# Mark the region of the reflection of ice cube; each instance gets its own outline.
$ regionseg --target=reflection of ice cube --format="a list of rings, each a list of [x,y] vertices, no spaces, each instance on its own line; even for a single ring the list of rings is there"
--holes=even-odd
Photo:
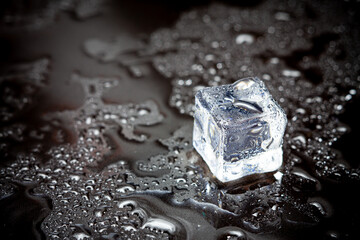
[[[193,145],[206,162],[213,173],[220,181],[225,182],[231,181],[242,177],[256,173],[262,173],[276,171],[282,164],[282,139],[286,125],[286,115],[279,105],[273,99],[262,81],[257,78],[244,78],[230,85],[225,85],[217,87],[205,88],[197,92],[195,102]]]

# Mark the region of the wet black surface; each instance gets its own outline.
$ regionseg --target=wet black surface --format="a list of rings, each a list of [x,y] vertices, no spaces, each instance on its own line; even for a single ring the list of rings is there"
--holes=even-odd
[[[359,160],[357,152],[359,93],[360,89],[359,4],[354,1],[305,2],[287,1],[227,1],[222,3],[209,1],[186,2],[182,1],[68,1],[55,2],[39,1],[5,1],[1,3],[0,32],[0,229],[3,239],[288,239],[357,239],[359,223]],[[284,165],[276,177],[265,175],[251,181],[223,185],[214,178],[201,158],[192,147],[192,116],[194,92],[201,86],[212,86],[232,82],[242,77],[255,75],[262,78],[274,97],[285,110],[289,121],[284,139]]]

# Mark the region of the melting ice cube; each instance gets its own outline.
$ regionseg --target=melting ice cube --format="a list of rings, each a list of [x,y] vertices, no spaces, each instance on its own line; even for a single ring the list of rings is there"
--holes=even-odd
[[[195,98],[195,105],[193,141],[193,145],[208,165],[213,174],[222,182],[232,181],[251,174],[271,172],[277,170],[282,164],[282,140],[286,125],[287,119],[285,113],[272,97],[262,81],[256,78],[249,78],[241,79],[232,84],[215,87],[204,88],[198,91]]]

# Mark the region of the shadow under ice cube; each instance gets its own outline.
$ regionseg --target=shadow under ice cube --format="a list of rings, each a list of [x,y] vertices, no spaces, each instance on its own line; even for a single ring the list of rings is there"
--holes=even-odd
[[[263,173],[275,171],[282,165],[282,140],[286,125],[287,119],[285,113],[272,97],[262,81],[257,78],[247,78],[238,80],[234,84],[205,88],[197,92],[195,99],[195,105],[193,143],[195,148],[203,158],[208,165],[213,174],[221,181],[226,182],[238,179],[242,177],[258,173]]]

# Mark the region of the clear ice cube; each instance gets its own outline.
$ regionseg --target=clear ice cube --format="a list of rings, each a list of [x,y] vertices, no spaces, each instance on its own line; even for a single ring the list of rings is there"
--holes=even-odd
[[[282,140],[286,125],[287,119],[284,111],[275,101],[270,94],[265,85],[260,79],[255,77],[241,79],[232,84],[214,87],[204,88],[198,91],[195,97],[195,108],[194,121],[193,144],[195,148],[205,161],[214,175],[222,182],[228,182],[246,176],[258,173],[263,173],[276,171],[282,164]]]

